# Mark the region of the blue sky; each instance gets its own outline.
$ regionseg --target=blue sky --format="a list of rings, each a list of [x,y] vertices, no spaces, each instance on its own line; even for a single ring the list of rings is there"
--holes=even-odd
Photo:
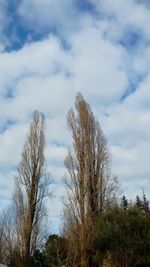
[[[128,0],[124,1],[116,0],[19,0],[0,0],[0,127],[0,209],[6,208],[10,204],[13,191],[14,178],[16,174],[16,168],[19,163],[22,148],[27,130],[33,111],[37,109],[45,113],[47,122],[46,138],[47,142],[46,155],[48,170],[51,174],[56,197],[52,200],[49,206],[50,218],[53,229],[57,229],[62,207],[62,197],[65,191],[61,180],[66,171],[63,164],[67,149],[71,144],[71,138],[67,130],[65,119],[68,109],[73,106],[76,93],[80,91],[91,106],[107,137],[112,157],[112,173],[118,176],[121,186],[121,191],[132,199],[144,189],[148,197],[150,190],[150,162],[149,158],[150,148],[150,37],[150,8],[149,1]]]

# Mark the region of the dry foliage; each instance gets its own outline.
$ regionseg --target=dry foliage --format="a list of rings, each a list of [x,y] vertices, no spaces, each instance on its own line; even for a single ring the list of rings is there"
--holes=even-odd
[[[95,119],[90,107],[83,98],[81,94],[77,94],[75,105],[76,113],[72,109],[68,112],[67,119],[67,123],[72,135],[73,143],[73,148],[69,152],[64,162],[69,174],[69,179],[65,180],[68,190],[68,201],[65,210],[65,225],[64,229],[66,236],[70,242],[70,249],[77,266],[85,267],[92,266],[92,261],[91,257],[92,251],[92,243],[94,236],[94,228],[97,218],[103,211],[107,207],[113,202],[117,188],[117,182],[116,178],[112,178],[110,172],[110,158],[108,149],[106,139],[101,129],[99,122]]]
[[[27,263],[30,255],[34,252],[38,245],[40,240],[39,240],[42,231],[41,230],[43,219],[46,215],[46,210],[44,204],[44,199],[48,194],[49,177],[46,172],[44,153],[45,147],[45,137],[44,133],[45,129],[45,119],[43,114],[36,111],[33,115],[33,120],[31,123],[30,127],[22,153],[22,158],[18,170],[18,176],[16,177],[15,188],[14,201],[16,213],[17,239],[19,245],[20,251],[21,256],[25,264]]]

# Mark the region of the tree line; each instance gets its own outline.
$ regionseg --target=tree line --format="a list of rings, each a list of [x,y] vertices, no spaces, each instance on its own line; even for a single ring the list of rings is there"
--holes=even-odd
[[[64,181],[67,193],[67,197],[64,202],[63,218],[62,222],[60,235],[49,235],[46,231],[46,218],[47,214],[46,203],[46,198],[52,194],[49,189],[50,181],[49,173],[47,173],[45,159],[45,116],[40,112],[35,110],[28,132],[22,152],[20,162],[15,180],[14,191],[11,208],[1,214],[0,221],[0,262],[6,264],[11,267],[100,267],[117,267],[150,266],[150,211],[149,202],[143,190],[142,196],[137,196],[135,201],[131,203],[124,195],[121,199],[121,203],[118,199],[118,189],[119,185],[117,177],[114,177],[111,172],[111,162],[109,150],[105,136],[89,105],[80,93],[76,95],[75,104],[75,108],[70,110],[67,115],[67,125],[72,137],[72,146],[68,151],[67,155],[64,161],[68,174]]]

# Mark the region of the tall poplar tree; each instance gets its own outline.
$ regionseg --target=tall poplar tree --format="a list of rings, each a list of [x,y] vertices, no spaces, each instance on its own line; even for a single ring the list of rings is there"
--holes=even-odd
[[[35,250],[38,244],[42,223],[43,219],[46,214],[44,203],[44,198],[47,196],[48,192],[49,177],[46,171],[44,152],[45,148],[45,119],[43,114],[37,111],[35,111],[33,115],[33,119],[30,125],[29,131],[26,138],[25,144],[23,148],[21,160],[18,170],[18,174],[16,178],[15,185],[14,203],[15,203],[16,216],[17,234],[19,247],[22,258],[22,266],[28,266],[28,262],[30,257]]]
[[[91,257],[92,251],[92,241],[94,237],[94,226],[99,216],[113,201],[117,187],[116,179],[111,177],[110,168],[110,157],[106,139],[103,133],[99,123],[95,118],[89,105],[80,93],[76,95],[75,108],[75,112],[72,108],[68,113],[67,118],[67,123],[72,136],[73,142],[72,148],[69,152],[64,162],[69,174],[69,179],[66,180],[66,184],[68,188],[68,203],[65,214],[68,225],[68,230],[67,234],[69,235],[68,239],[73,241],[71,245],[74,249],[74,255],[77,254],[78,266],[85,267],[92,266],[92,261]]]

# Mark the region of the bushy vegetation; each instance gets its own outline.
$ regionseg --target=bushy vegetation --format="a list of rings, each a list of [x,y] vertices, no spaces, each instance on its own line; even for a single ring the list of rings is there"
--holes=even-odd
[[[95,238],[93,242],[93,247],[91,253],[92,261],[94,266],[124,267],[141,266],[150,266],[150,211],[149,207],[145,209],[144,202],[142,205],[142,198],[137,197],[141,200],[141,206],[139,207],[136,201],[128,206],[124,210],[124,206],[117,204],[105,210],[102,216],[100,216],[97,222],[95,232]],[[55,235],[50,235],[48,239],[42,252],[38,251],[35,254],[32,259],[32,266],[37,267],[52,267],[71,266],[72,259],[67,258],[72,256],[67,253],[68,240],[67,240],[61,236]]]
[[[99,218],[97,225],[96,231],[95,248],[96,254],[96,258],[99,262],[99,258],[102,262],[106,260],[113,266],[119,267],[120,266],[124,267],[129,266],[135,266],[140,263],[150,263],[150,210],[145,210],[144,207],[140,208],[135,204],[131,205],[125,210],[118,206],[113,207],[105,211],[101,218]]]

